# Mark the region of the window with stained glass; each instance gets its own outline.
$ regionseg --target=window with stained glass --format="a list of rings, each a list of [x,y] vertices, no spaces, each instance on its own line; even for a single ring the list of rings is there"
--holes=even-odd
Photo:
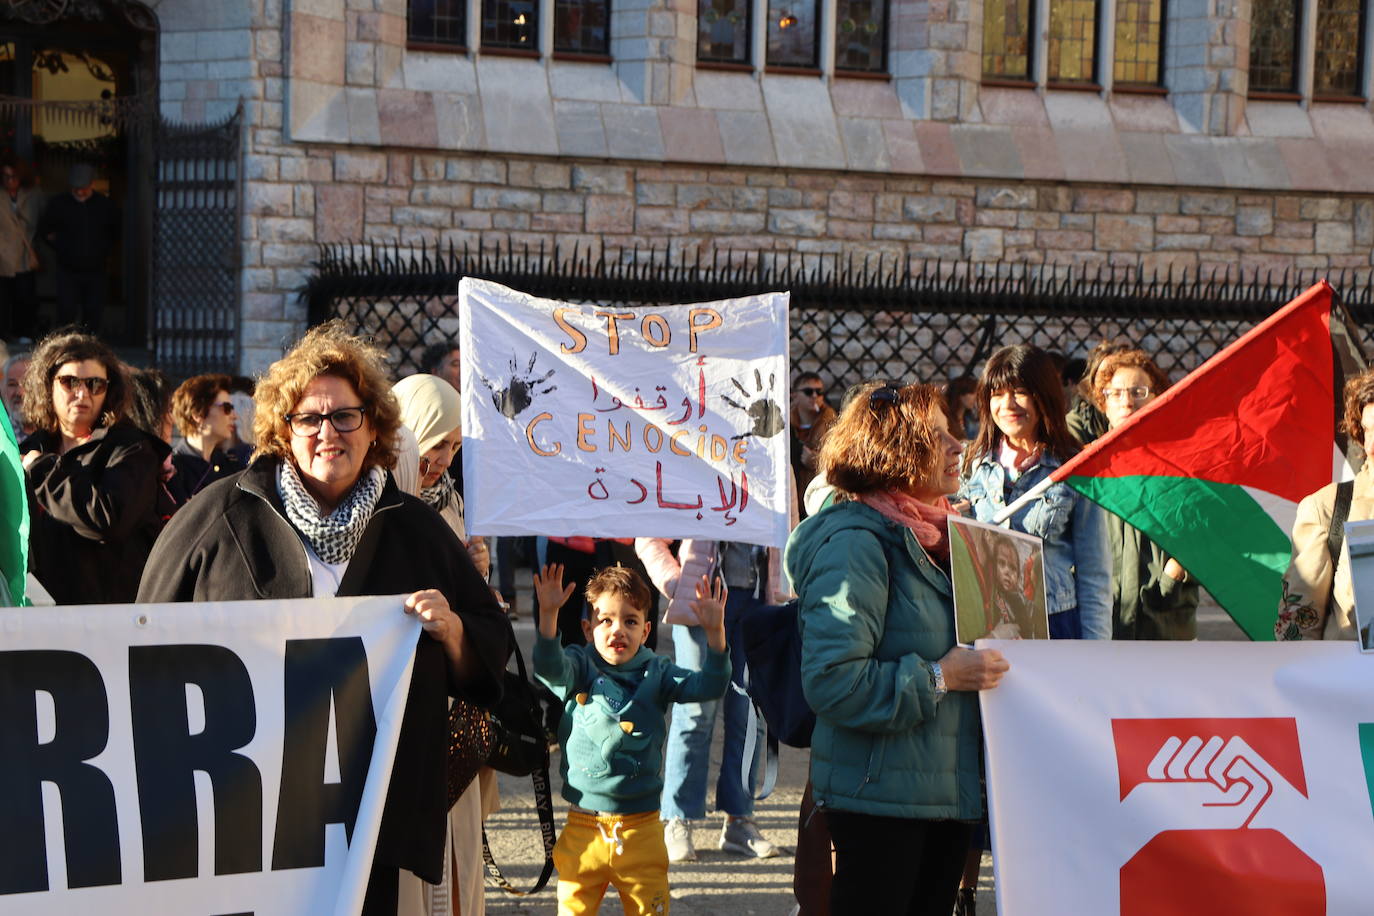
[[[463,47],[466,43],[466,0],[409,0],[407,7],[408,11],[407,33],[408,41],[412,43]]]
[[[983,40],[983,78],[1029,80],[1031,76],[1031,52],[1030,37],[1033,0],[986,0],[984,7]]]
[[[554,0],[554,51],[574,54],[605,55],[609,53],[609,0]]]
[[[750,59],[749,51],[751,24],[751,0],[699,0],[698,13],[698,41],[697,56],[699,61],[725,63],[748,64]]]
[[[1313,92],[1318,95],[1360,96],[1362,41],[1365,29],[1361,0],[1316,0],[1316,32]]]
[[[1162,81],[1162,70],[1163,0],[1117,0],[1113,68],[1113,81],[1118,84],[1159,85]]]
[[[1249,77],[1249,91],[1270,92],[1297,92],[1297,72],[1298,44],[1301,21],[1301,0],[1252,0]]]
[[[887,0],[836,0],[835,66],[837,70],[856,72],[883,73],[887,68],[887,56],[888,7]]]
[[[482,0],[481,42],[483,47],[527,50],[538,53],[538,0]]]
[[[1095,61],[1097,10],[1097,0],[1049,0],[1049,25],[1046,49],[1047,79],[1050,83],[1063,82],[1094,82],[1096,78]]]
[[[819,0],[770,0],[768,11],[768,30],[766,63],[770,66],[816,68],[819,64],[818,51],[819,17],[820,7]]]

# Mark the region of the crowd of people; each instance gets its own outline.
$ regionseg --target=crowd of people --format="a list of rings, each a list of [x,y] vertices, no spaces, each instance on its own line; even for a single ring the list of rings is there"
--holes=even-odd
[[[563,795],[573,808],[555,851],[560,913],[594,912],[611,884],[630,912],[666,912],[670,864],[695,859],[689,824],[705,818],[714,724],[724,722],[713,808],[722,814],[720,849],[763,859],[782,853],[752,819],[760,750],[749,733],[739,626],[755,608],[796,595],[804,697],[817,716],[796,845],[797,913],[972,913],[980,855],[988,846],[977,691],[995,689],[1009,668],[1001,652],[956,645],[947,516],[958,512],[988,522],[1012,505],[1007,525],[1042,539],[1051,639],[1195,639],[1199,583],[1146,536],[1060,483],[1016,508],[1014,504],[1095,436],[1119,426],[1165,391],[1170,381],[1146,352],[1123,345],[1100,346],[1079,372],[1038,347],[1018,344],[992,353],[978,378],[958,377],[945,386],[872,380],[852,386],[835,409],[823,377],[808,371],[794,379],[791,408],[794,527],[785,551],[720,540],[550,538],[535,564],[535,675],[558,701],[549,727],[561,752]],[[200,601],[401,593],[423,629],[363,912],[470,916],[484,912],[480,825],[500,802],[489,770],[448,807],[444,777],[451,697],[483,706],[495,702],[513,639],[515,542],[496,549],[466,531],[461,484],[461,351],[449,340],[426,351],[424,371],[393,381],[383,352],[332,323],[313,329],[257,381],[209,374],[172,385],[159,371],[130,368],[93,334],[64,329],[5,361],[5,404],[17,438],[30,498],[30,573],[56,604]],[[1278,626],[1280,638],[1353,638],[1350,577],[1327,546],[1333,512],[1370,518],[1368,464],[1344,496],[1328,487],[1302,503]],[[1359,442],[1374,428],[1374,372],[1347,386],[1346,428]],[[674,660],[654,651],[658,621],[672,628]]]

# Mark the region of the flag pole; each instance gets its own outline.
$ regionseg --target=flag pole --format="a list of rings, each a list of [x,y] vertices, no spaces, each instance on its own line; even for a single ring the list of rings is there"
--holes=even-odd
[[[1025,493],[994,515],[992,523],[1001,525],[1016,512],[1029,503],[1041,497],[1048,488],[1057,482],[1052,476],[1047,476]]]

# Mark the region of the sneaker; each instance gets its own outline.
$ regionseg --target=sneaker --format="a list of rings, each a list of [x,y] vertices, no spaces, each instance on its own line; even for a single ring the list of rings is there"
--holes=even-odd
[[[665,823],[664,832],[664,838],[670,862],[697,861],[697,855],[692,842],[690,826],[683,818],[672,818]]]
[[[721,850],[751,857],[768,858],[779,856],[781,851],[763,836],[752,819],[744,817],[727,817],[722,832],[719,844]]]

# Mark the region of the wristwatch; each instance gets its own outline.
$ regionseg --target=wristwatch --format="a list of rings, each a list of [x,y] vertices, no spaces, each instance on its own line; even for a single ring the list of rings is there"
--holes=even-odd
[[[934,690],[934,698],[937,703],[943,698],[948,691],[940,664],[936,661],[929,664],[933,692]]]

